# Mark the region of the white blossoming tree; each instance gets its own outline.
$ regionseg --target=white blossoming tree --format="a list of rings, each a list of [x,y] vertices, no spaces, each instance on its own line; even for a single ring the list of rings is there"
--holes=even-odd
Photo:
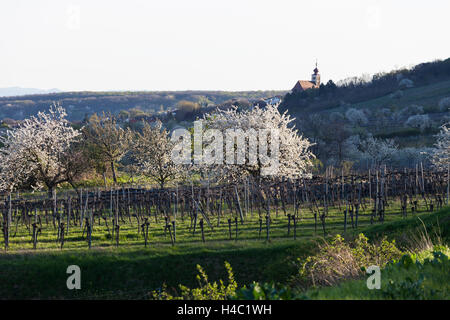
[[[73,173],[78,171],[70,156],[71,147],[80,135],[79,131],[72,128],[66,119],[66,112],[60,105],[52,105],[48,113],[39,111],[38,115],[27,119],[15,129],[7,131],[0,139],[3,146],[0,150],[0,189],[10,192],[28,179],[34,181],[33,187],[40,188],[46,187],[51,195],[55,187],[74,178]]]
[[[450,164],[450,123],[442,126],[440,131],[437,135],[437,140],[433,154],[433,162],[435,166],[441,169],[447,169]]]
[[[359,126],[364,125],[368,123],[368,120],[365,114],[362,110],[360,110],[353,108],[351,108],[346,111],[345,116],[352,124],[359,125]]]
[[[373,162],[376,167],[380,167],[382,164],[386,164],[386,162],[393,158],[395,154],[398,150],[397,146],[392,139],[381,139],[370,136],[364,140],[360,142],[360,147],[359,145],[360,150],[368,156]]]
[[[449,110],[450,108],[450,97],[445,97],[441,99],[438,104],[440,111],[444,112]]]
[[[141,133],[137,133],[134,143],[132,145],[132,157],[138,172],[153,179],[154,179],[163,189],[166,183],[180,175],[181,171],[181,167],[173,162],[171,157],[174,144],[171,142],[169,134],[166,129],[162,129],[162,123],[158,121],[153,127],[146,123]]]
[[[215,163],[207,164],[208,168],[217,175],[231,179],[238,179],[249,175],[258,178],[263,176],[272,177],[283,177],[292,178],[304,176],[309,176],[314,156],[309,149],[312,144],[309,140],[300,135],[291,122],[295,120],[285,113],[279,114],[278,105],[268,105],[263,108],[256,106],[250,110],[238,111],[235,107],[224,110],[217,109],[214,113],[204,115],[203,121],[206,129],[214,129],[221,134],[214,137],[215,143],[219,143],[223,149],[223,153],[226,157],[222,163]],[[271,157],[277,161],[276,170],[270,171],[271,163],[264,161],[264,154],[269,155],[269,148]],[[244,145],[243,153],[238,154],[239,144]],[[229,149],[230,133],[231,131],[232,150],[231,154]],[[257,135],[258,132],[271,132],[267,135]],[[234,159],[228,159],[230,153]],[[274,146],[277,141],[279,146]]]
[[[423,131],[432,126],[432,123],[428,115],[414,115],[409,117],[405,123],[405,126],[421,129],[419,130]]]

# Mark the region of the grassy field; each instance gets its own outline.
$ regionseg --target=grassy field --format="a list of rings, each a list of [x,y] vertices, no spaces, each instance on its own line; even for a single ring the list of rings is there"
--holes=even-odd
[[[416,300],[423,299],[443,299],[448,300],[450,292],[450,275],[449,273],[450,263],[447,257],[442,260],[436,259],[431,251],[427,250],[419,253],[418,255],[411,255],[411,260],[403,258],[381,270],[381,282],[380,289],[376,290],[368,290],[367,286],[366,279],[346,281],[336,286],[309,290],[304,294],[310,299],[335,299],[358,300],[367,299],[371,300],[388,299],[412,299]],[[437,252],[443,252],[448,258],[450,252],[447,247]],[[430,259],[431,263],[425,262],[425,259]]]
[[[148,292],[158,288],[165,282],[169,288],[176,287],[180,283],[189,286],[195,286],[197,271],[195,266],[199,264],[204,268],[211,280],[226,279],[224,261],[228,261],[234,270],[239,286],[257,281],[285,283],[296,271],[296,266],[293,262],[298,258],[303,258],[314,253],[321,238],[320,224],[315,236],[313,222],[305,218],[298,230],[298,239],[287,238],[286,219],[281,213],[277,219],[274,214],[271,230],[271,241],[258,240],[256,223],[248,221],[239,226],[241,232],[236,240],[227,240],[227,231],[215,228],[214,233],[207,233],[207,242],[202,244],[199,233],[193,236],[181,227],[176,237],[181,241],[172,247],[168,238],[164,236],[162,225],[151,232],[151,246],[144,248],[142,239],[130,235],[137,234],[136,228],[130,228],[129,234],[123,231],[120,248],[115,248],[105,231],[100,229],[95,231],[94,247],[88,251],[86,242],[80,239],[79,231],[73,230],[73,239],[69,238],[64,250],[58,249],[52,231],[42,235],[41,240],[48,238],[46,242],[39,243],[39,250],[30,250],[29,238],[23,229],[12,240],[12,250],[0,255],[0,299],[7,299],[144,299],[148,297]],[[376,239],[385,234],[400,240],[413,228],[421,225],[418,216],[428,225],[435,224],[439,218],[444,240],[449,238],[449,209],[436,213],[423,213],[403,218],[391,212],[383,224],[370,225],[367,217],[361,219],[359,228],[354,230],[349,226],[346,236],[351,237],[363,231],[371,239]],[[66,289],[66,268],[73,263],[81,267],[82,290],[71,290]],[[343,231],[342,220],[336,211],[336,221],[333,229],[331,217],[329,230],[331,234]]]
[[[450,208],[448,207],[432,214],[425,214],[381,225],[373,226],[364,231],[365,235],[371,239],[379,239],[384,235],[391,239],[395,239],[397,244],[411,259],[405,257],[381,270],[381,290],[367,290],[366,279],[345,281],[336,286],[316,288],[307,290],[304,294],[308,299],[429,299],[449,299],[450,289],[450,261],[445,257],[435,257],[433,252],[438,252],[450,257],[449,245],[450,241]],[[420,248],[426,244],[421,236],[422,233],[427,234],[432,241],[434,248]],[[431,262],[425,262],[427,258]]]
[[[423,106],[426,112],[434,112],[438,111],[437,105],[440,100],[441,99],[450,95],[450,81],[444,81],[432,84],[415,88],[411,88],[403,90],[403,96],[396,99],[394,99],[389,95],[384,96],[374,99],[355,104],[353,107],[358,108],[368,108],[372,110],[379,108],[389,107],[394,106],[402,108],[414,104]],[[330,111],[345,111],[345,107],[336,107],[338,108],[330,109]]]
[[[221,244],[230,242],[229,226],[227,220],[231,218],[231,241],[265,241],[267,233],[265,216],[263,212],[261,234],[259,216],[255,213],[246,215],[242,224],[239,218],[236,231],[235,216],[227,212],[218,222],[217,217],[210,218],[212,229],[204,220],[204,236],[207,243],[217,242]],[[321,221],[318,216],[316,221],[310,209],[302,208],[297,221],[296,240],[310,239],[324,234]],[[136,218],[125,217],[120,222],[120,247],[133,248],[143,247],[145,241]],[[195,234],[189,217],[181,218],[179,214],[176,220],[176,245],[185,244],[202,244],[202,237],[198,220]],[[33,249],[32,236],[32,230],[21,224],[17,226],[14,222],[11,227],[11,234],[8,252],[27,251]],[[293,221],[288,236],[288,218],[280,208],[277,213],[272,209],[269,234],[271,240],[284,240],[293,239],[294,233]],[[149,247],[162,247],[171,246],[171,239],[169,231],[165,229],[165,223],[164,218],[151,216],[150,220],[149,233]],[[100,248],[115,247],[115,240],[112,236],[111,216],[107,227],[103,219],[96,219],[93,228],[91,242],[92,247]],[[60,249],[60,244],[56,241],[57,235],[57,227],[53,223],[50,215],[47,219],[42,216],[42,231],[38,237],[37,251],[46,250]],[[84,227],[71,225],[69,231],[65,236],[65,242],[62,250],[81,249],[88,249],[88,244]],[[328,215],[325,221],[326,234],[344,233],[344,207],[330,207]],[[391,201],[385,212],[385,222],[401,219],[400,210],[400,203],[396,201]],[[358,228],[364,228],[371,225],[370,212],[372,208],[368,204],[361,208],[358,220]],[[347,216],[347,231],[352,228],[350,215]],[[424,204],[418,208],[418,213],[426,211]],[[288,208],[287,214],[292,213],[292,208]],[[373,223],[379,223],[376,217]],[[5,243],[0,241],[0,247]],[[356,217],[353,218],[356,224]]]

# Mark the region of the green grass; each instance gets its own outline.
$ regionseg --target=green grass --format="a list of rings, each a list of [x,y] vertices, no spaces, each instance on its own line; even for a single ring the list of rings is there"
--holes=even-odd
[[[220,243],[229,242],[229,227],[226,219],[232,218],[232,241],[236,240],[235,214],[226,210],[218,225],[217,216],[210,219],[213,229],[204,221],[204,230],[206,243],[216,242]],[[136,218],[125,217],[119,221],[120,227],[120,247],[140,248],[144,246],[144,238],[142,233],[138,233],[139,225]],[[259,234],[259,217],[255,211],[246,215],[243,225],[238,218],[238,240],[249,241],[261,241],[265,239],[266,235],[264,211],[261,236]],[[310,210],[306,208],[301,208],[297,225],[297,239],[308,239],[324,235],[320,219],[315,220]],[[203,244],[198,220],[195,234],[189,217],[182,218],[179,213],[176,219],[176,244]],[[19,223],[18,227],[13,221],[11,228],[11,234],[8,251],[12,252],[27,251],[33,249],[32,238],[32,230]],[[271,211],[270,239],[284,240],[293,239],[293,224],[291,221],[291,231],[288,236],[288,220],[280,207],[277,212],[272,206]],[[92,247],[106,248],[115,246],[115,240],[112,236],[111,215],[106,226],[103,219],[95,219],[92,236]],[[44,250],[59,249],[60,245],[56,240],[57,231],[50,215],[46,218],[41,212],[42,224],[42,231],[38,237],[37,250]],[[165,228],[165,221],[160,217],[150,216],[149,239],[150,246],[171,246],[171,240],[169,232]],[[86,249],[88,245],[85,233],[80,225],[71,224],[68,234],[66,232],[63,250],[78,249]],[[344,216],[343,211],[346,207],[330,207],[325,227],[327,234],[343,233],[344,227]],[[386,209],[385,222],[401,219],[399,201],[392,201]],[[370,218],[371,207],[368,202],[365,207],[361,208],[358,220],[358,229],[364,228],[371,225]],[[423,212],[427,210],[421,200],[418,212]],[[351,231],[351,219],[347,216],[347,231]],[[292,207],[288,207],[286,213],[292,213]],[[2,238],[0,246],[4,243]],[[61,221],[66,221],[64,216]]]
[[[423,106],[426,112],[429,113],[436,111],[437,106],[440,99],[447,96],[450,96],[450,81],[443,81],[440,82],[421,87],[411,88],[403,90],[403,96],[399,98],[394,99],[389,95],[362,102],[354,105],[355,108],[368,108],[372,110],[379,108],[389,107],[394,106],[402,108],[414,104]],[[329,111],[342,111],[344,108],[336,108]]]
[[[310,289],[303,293],[302,296],[311,299],[449,299],[450,283],[449,262],[442,264],[430,263],[419,269],[416,265],[406,268],[395,264],[381,271],[381,290],[368,290],[366,282],[366,278],[357,280],[346,281],[336,286]],[[404,249],[409,249],[411,236],[425,230],[435,242],[440,241],[443,246],[434,249],[440,251],[450,257],[450,252],[448,245],[450,241],[450,208],[448,207],[432,214],[422,214],[405,219],[368,228],[363,232],[370,240],[375,241],[385,236],[389,239],[395,239],[398,246]],[[432,258],[431,250],[425,250],[414,256],[413,254],[413,262],[418,261],[423,263],[425,258]],[[422,283],[419,282],[421,274],[424,278]]]
[[[432,263],[424,262],[425,259],[433,260],[432,251],[424,251],[417,255],[409,255],[392,263],[385,268],[381,270],[381,282],[380,289],[368,289],[366,279],[348,281],[344,282],[337,286],[310,290],[305,293],[305,296],[310,299],[318,299],[322,300],[329,299],[363,300],[367,299],[371,300],[382,299],[411,299],[415,300],[420,299],[449,299],[450,289],[450,263],[447,259],[440,263],[435,260]],[[440,252],[444,253],[448,258],[450,254],[448,247],[436,249]],[[410,261],[408,257],[412,257]]]
[[[411,233],[415,233],[424,230],[424,225],[428,234],[431,236],[439,235],[443,243],[450,243],[450,207],[447,207],[432,214],[424,214],[410,215],[409,218],[399,220],[389,223],[374,225],[363,232],[370,240],[379,239],[383,236],[385,236],[389,239],[395,239],[399,246],[407,245]]]
[[[171,247],[169,238],[164,236],[162,226],[153,222],[154,228],[151,232],[150,246],[144,249],[142,237],[138,238],[131,235],[137,233],[137,226],[130,226],[129,233],[125,232],[121,233],[121,245],[116,249],[106,231],[101,229],[95,230],[92,250],[88,250],[86,241],[81,239],[79,228],[74,228],[63,251],[57,248],[51,223],[38,244],[39,250],[33,251],[26,230],[20,231],[11,241],[11,250],[0,255],[0,299],[140,299],[147,298],[147,293],[160,287],[165,282],[169,288],[176,288],[180,283],[192,287],[196,286],[197,264],[203,266],[212,281],[226,278],[224,261],[230,262],[239,285],[249,284],[253,281],[286,283],[291,276],[296,273],[295,262],[297,258],[304,258],[314,253],[321,235],[320,223],[314,236],[314,223],[306,213],[298,231],[299,238],[295,240],[286,236],[286,218],[280,213],[278,219],[273,215],[274,221],[271,230],[272,240],[267,244],[263,239],[258,240],[256,225],[256,217],[240,226],[239,241],[227,240],[227,226],[216,228],[214,232],[208,231],[206,243],[202,243],[199,234],[194,235],[180,227],[179,243]],[[362,232],[375,238],[387,233],[399,238],[406,232],[420,223],[416,217],[400,218],[393,205],[385,223],[370,225],[366,217],[362,218],[359,229],[352,230],[350,224],[346,235],[351,236]],[[70,291],[66,287],[66,268],[72,264],[80,265],[82,289]],[[423,213],[419,216],[427,223],[432,223],[436,218],[440,218],[441,228],[448,228],[450,209],[435,213]],[[335,209],[334,228],[330,217],[330,234],[343,233],[342,216]]]
[[[289,263],[299,256],[305,256],[311,252],[313,244],[309,242],[277,241],[269,244],[247,241],[249,242],[197,245],[181,245],[174,247],[129,248],[62,251],[51,251],[35,253],[7,254],[0,257],[0,299],[47,299],[57,298],[118,299],[122,298],[131,299],[146,298],[148,292],[158,288],[165,282],[169,287],[176,287],[180,283],[190,286],[195,286],[196,265],[201,264],[212,279],[225,278],[224,261],[229,261],[236,272],[236,280],[240,283],[255,281],[272,281],[281,282],[288,278],[295,269]],[[71,291],[66,288],[66,268],[72,264],[80,265],[82,289]]]

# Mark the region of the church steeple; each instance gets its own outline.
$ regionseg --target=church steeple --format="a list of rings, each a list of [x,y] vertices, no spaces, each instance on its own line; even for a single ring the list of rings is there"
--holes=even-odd
[[[312,74],[311,81],[312,82],[315,84],[315,87],[319,87],[320,85],[320,76],[319,71],[317,67],[317,59],[316,61],[316,65],[314,70],[313,71],[314,73]]]
[[[292,93],[296,93],[311,89],[316,89],[320,87],[320,76],[319,71],[317,65],[317,58],[314,70],[310,80],[298,80],[292,90]]]

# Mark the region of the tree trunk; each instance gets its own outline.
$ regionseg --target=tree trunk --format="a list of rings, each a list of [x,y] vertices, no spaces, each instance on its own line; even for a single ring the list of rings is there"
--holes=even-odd
[[[115,162],[111,161],[111,167],[113,178],[114,183],[117,183],[117,181],[115,169],[114,163]]]
[[[76,186],[74,182],[70,180],[69,183],[75,191],[77,195],[79,200],[80,200],[80,204],[81,202],[81,194],[80,189]]]
[[[53,198],[54,187],[52,186],[48,186],[48,198],[51,199]]]

